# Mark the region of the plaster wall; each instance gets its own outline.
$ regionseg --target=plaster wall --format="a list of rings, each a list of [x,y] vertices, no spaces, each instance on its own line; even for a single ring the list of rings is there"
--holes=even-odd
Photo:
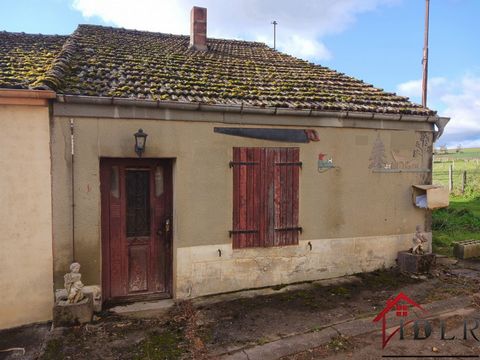
[[[0,295],[0,329],[12,327],[30,323],[50,320],[52,316],[53,297],[52,218],[49,133],[49,112],[47,106],[32,106],[0,105],[0,142],[2,150],[0,156]]]
[[[307,144],[284,143],[230,136],[214,133],[212,128],[226,124],[206,121],[201,113],[202,121],[181,121],[83,117],[74,118],[75,158],[74,162],[75,226],[74,255],[72,241],[72,213],[71,194],[70,117],[55,116],[52,130],[55,273],[56,285],[61,286],[61,277],[73,257],[82,264],[82,278],[86,284],[99,284],[101,280],[101,243],[99,158],[104,157],[135,157],[133,134],[141,127],[148,135],[145,158],[174,158],[174,297],[237,290],[243,287],[274,285],[279,282],[287,282],[334,276],[391,264],[397,250],[408,248],[415,225],[426,223],[426,211],[413,207],[410,185],[428,183],[431,175],[425,172],[375,173],[369,167],[374,142],[379,138],[384,145],[386,156],[390,161],[392,148],[406,154],[412,152],[421,133],[399,123],[400,130],[316,127],[321,141]],[[232,148],[237,146],[257,147],[292,146],[300,148],[300,159],[303,163],[300,179],[299,225],[303,227],[299,246],[271,249],[232,250],[228,233],[232,225],[232,171],[228,165],[232,158]],[[267,274],[252,282],[235,280],[256,273],[258,258],[267,259],[273,254],[279,259]],[[332,158],[336,168],[320,173],[317,165],[319,152]],[[223,279],[231,279],[217,287],[207,286],[209,279],[219,278],[213,272],[224,266],[229,275],[218,275]],[[421,167],[430,167],[432,134],[428,129],[425,133],[428,151],[423,157]],[[297,255],[303,252],[308,241],[315,242],[314,251],[307,255]],[[209,259],[218,255],[217,248],[224,249],[226,257],[211,263]],[[198,252],[205,255],[189,262],[189,256]],[[208,264],[213,266],[208,270],[198,270]],[[377,242],[380,250],[374,251]],[[292,256],[298,260],[287,260]],[[359,260],[352,263],[352,257]]]

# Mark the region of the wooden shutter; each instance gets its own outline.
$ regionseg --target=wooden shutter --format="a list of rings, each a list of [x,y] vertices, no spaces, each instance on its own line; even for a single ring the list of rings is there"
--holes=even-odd
[[[274,223],[273,246],[279,246],[298,244],[298,234],[301,229],[298,223],[299,184],[299,171],[301,164],[299,161],[299,148],[276,148],[270,150],[274,152],[274,159],[272,164],[274,175],[273,183],[274,191],[274,207],[273,212]]]
[[[261,186],[262,181],[261,177],[262,171],[261,172],[262,163],[261,158],[262,152],[262,148],[233,148],[233,161],[230,163],[233,168],[233,230],[230,232],[233,239],[233,248],[237,248],[256,247],[263,246],[260,233],[261,216],[263,209],[263,205],[261,199],[263,192]]]
[[[230,164],[233,169],[234,196],[233,201],[233,229],[230,233],[233,239],[233,248],[264,247],[290,245],[298,244],[298,233],[301,229],[298,224],[299,174],[300,165],[298,148],[233,148],[233,160]]]

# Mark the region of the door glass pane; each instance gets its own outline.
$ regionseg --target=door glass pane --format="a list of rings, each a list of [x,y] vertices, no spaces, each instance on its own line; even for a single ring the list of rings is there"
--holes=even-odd
[[[130,170],[126,169],[126,193],[127,237],[144,236],[150,236],[150,199],[149,195],[150,191],[149,187],[150,183],[149,179],[150,172],[147,170]]]
[[[163,167],[157,166],[155,172],[155,193],[156,197],[160,197],[163,193],[164,191],[164,187],[163,189],[164,184]]]
[[[110,189],[111,195],[117,199],[119,198],[119,167],[117,166],[112,166],[111,170],[110,183]]]

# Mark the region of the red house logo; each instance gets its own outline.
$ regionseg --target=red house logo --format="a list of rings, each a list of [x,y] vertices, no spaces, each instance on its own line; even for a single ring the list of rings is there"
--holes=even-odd
[[[386,307],[374,318],[373,322],[377,322],[382,320],[382,349],[385,348],[388,343],[395,334],[404,326],[414,321],[415,320],[410,320],[406,322],[402,321],[407,318],[409,314],[410,308],[418,308],[423,312],[427,312],[421,306],[412,300],[407,296],[401,292],[393,299],[388,299]],[[391,334],[387,334],[387,315],[391,312],[395,312],[395,316],[402,320],[401,326],[398,326]]]

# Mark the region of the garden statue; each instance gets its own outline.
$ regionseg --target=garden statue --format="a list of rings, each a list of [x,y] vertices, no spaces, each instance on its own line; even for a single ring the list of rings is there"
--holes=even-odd
[[[64,284],[67,294],[67,303],[71,304],[80,302],[84,298],[83,287],[84,286],[81,280],[81,274],[79,273],[80,267],[80,263],[75,262],[70,265],[70,270],[71,272],[64,275]]]
[[[424,255],[426,252],[426,248],[425,250],[424,244],[428,242],[428,240],[425,236],[420,230],[421,230],[421,226],[417,224],[416,229],[416,231],[413,238],[413,246],[411,249],[411,253],[417,255]]]

